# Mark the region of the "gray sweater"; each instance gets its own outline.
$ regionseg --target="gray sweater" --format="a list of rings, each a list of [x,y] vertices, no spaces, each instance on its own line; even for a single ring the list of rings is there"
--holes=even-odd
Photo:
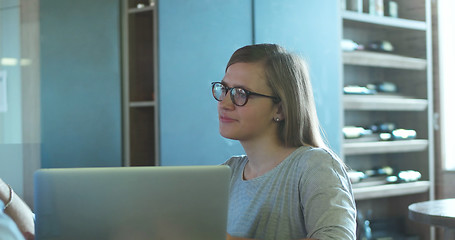
[[[355,239],[356,225],[356,209],[350,182],[343,165],[338,159],[325,150],[318,148],[305,147],[298,148],[276,167],[262,176],[249,180],[243,180],[243,171],[248,160],[247,156],[234,156],[225,163],[232,168],[232,176],[230,186],[228,225],[227,232],[233,236],[260,239],[274,239],[285,240],[290,239],[313,238],[324,240],[329,239]]]

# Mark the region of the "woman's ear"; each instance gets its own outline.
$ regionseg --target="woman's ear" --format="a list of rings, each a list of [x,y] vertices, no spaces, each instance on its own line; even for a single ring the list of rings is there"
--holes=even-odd
[[[282,103],[280,102],[281,103],[277,103],[277,107],[274,117],[274,119],[277,119],[284,120],[285,118],[284,112],[282,107]]]

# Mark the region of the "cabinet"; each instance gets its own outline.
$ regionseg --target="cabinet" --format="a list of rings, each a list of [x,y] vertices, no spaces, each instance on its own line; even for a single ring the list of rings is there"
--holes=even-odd
[[[415,139],[382,141],[376,133],[354,139],[343,139],[343,157],[350,168],[361,171],[386,166],[392,167],[395,173],[412,169],[421,173],[421,178],[417,181],[389,184],[380,182],[369,184],[353,184],[360,219],[378,220],[392,222],[397,219],[404,224],[399,230],[400,234],[408,236],[418,236],[422,239],[428,239],[431,235],[429,228],[409,221],[407,217],[407,206],[414,202],[430,199],[434,197],[432,102],[431,6],[429,0],[418,0],[414,1],[396,0],[398,7],[398,17],[380,16],[367,13],[369,1],[363,1],[364,11],[342,10],[342,38],[352,40],[365,46],[374,41],[385,40],[393,44],[393,52],[385,52],[366,50],[343,51],[343,86],[365,86],[378,83],[388,82],[396,86],[397,91],[393,93],[357,94],[344,94],[342,98],[344,126],[370,126],[377,123],[393,123],[398,128],[415,130],[417,134]],[[362,231],[362,222],[358,230]]]
[[[155,1],[143,0],[124,0],[122,3],[122,38],[123,80],[123,142],[124,166],[152,166],[158,164],[158,133],[158,114],[157,91],[158,87],[157,74],[157,14]]]

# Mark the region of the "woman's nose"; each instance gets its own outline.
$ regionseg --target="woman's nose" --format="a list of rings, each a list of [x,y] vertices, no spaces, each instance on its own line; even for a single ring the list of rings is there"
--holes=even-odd
[[[219,105],[221,108],[228,109],[233,109],[235,106],[228,92],[223,99],[222,101],[219,101]]]

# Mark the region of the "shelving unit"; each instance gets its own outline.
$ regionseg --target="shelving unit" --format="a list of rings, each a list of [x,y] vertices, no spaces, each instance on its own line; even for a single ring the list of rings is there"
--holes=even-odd
[[[414,182],[395,184],[384,185],[365,187],[359,187],[353,189],[355,198],[357,201],[362,200],[366,200],[370,199],[391,197],[398,196],[415,194],[429,191],[431,184],[429,181],[417,181],[419,182]]]
[[[343,52],[343,63],[346,64],[364,66],[380,67],[389,68],[407,69],[420,70],[425,70],[427,62],[423,59],[401,56],[393,54],[373,52],[363,51],[358,51],[354,52]]]
[[[430,0],[419,0],[413,1],[397,0],[399,8],[399,18],[395,18],[343,10],[341,14],[343,26],[343,39],[350,39],[360,44],[366,45],[371,42],[383,40],[391,42],[394,47],[393,52],[382,52],[363,50],[342,52],[343,66],[343,84],[363,86],[384,82],[390,82],[396,85],[398,90],[396,93],[383,93],[368,95],[353,95],[345,94],[342,99],[345,126],[359,126],[366,127],[379,123],[393,123],[399,128],[412,129],[417,132],[417,139],[407,140],[381,141],[373,137],[361,137],[357,139],[345,139],[343,143],[343,153],[345,161],[350,168],[361,171],[386,166],[392,167],[396,173],[400,171],[413,170],[420,172],[422,176],[419,181],[393,184],[388,184],[379,182],[374,184],[354,184],[354,193],[358,208],[363,213],[372,212],[372,218],[399,218],[406,222],[406,228],[402,230],[402,235],[416,235],[423,239],[432,238],[431,230],[416,226],[408,220],[406,206],[415,201],[433,199],[434,193],[432,103],[432,57],[430,4]],[[399,208],[394,212],[382,211],[386,208]]]
[[[123,66],[123,132],[124,166],[153,166],[159,164],[158,141],[159,132],[158,129],[158,106],[157,55],[157,20],[156,5],[155,1],[141,0],[122,0],[122,22],[123,31],[122,44]]]
[[[410,140],[388,141],[373,141],[369,142],[363,141],[345,141],[343,145],[344,152],[345,156],[359,155],[368,154],[376,154],[395,153],[400,152],[398,153],[410,152],[423,151],[428,148],[428,140],[424,139],[416,139],[414,140]]]
[[[379,26],[399,28],[407,29],[420,30],[425,31],[427,26],[425,22],[421,21],[407,19],[399,18],[394,18],[386,16],[376,16],[369,14],[365,13],[361,13],[349,11],[342,11],[342,17],[345,22],[351,21],[358,24],[361,23],[370,24]]]
[[[409,97],[397,95],[370,95],[364,96],[348,95],[344,95],[343,98],[343,105],[345,110],[372,111],[424,111],[428,106],[428,99],[417,99]]]

